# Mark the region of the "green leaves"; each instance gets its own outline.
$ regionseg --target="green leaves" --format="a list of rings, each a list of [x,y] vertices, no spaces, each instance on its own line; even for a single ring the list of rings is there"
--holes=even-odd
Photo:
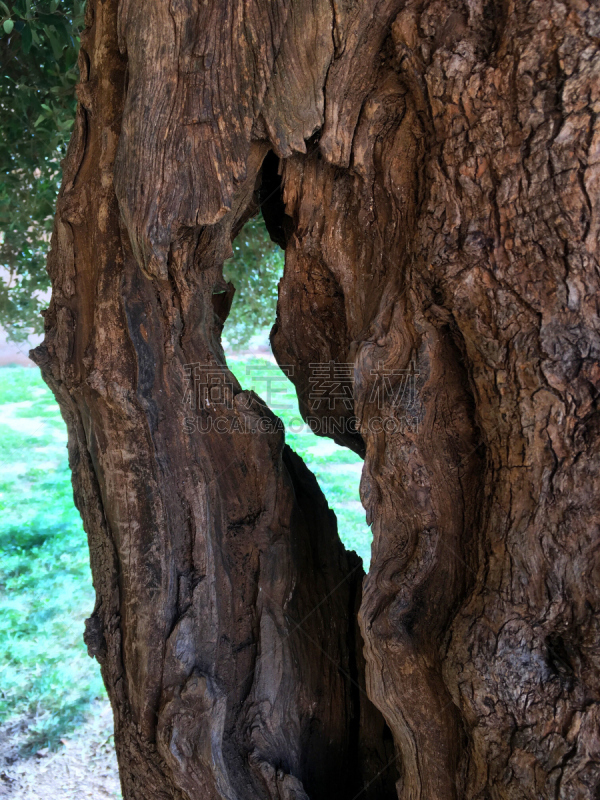
[[[28,25],[24,25],[21,31],[22,43],[22,50],[25,55],[29,53],[30,50],[33,43],[32,30]]]
[[[30,332],[42,332],[42,319],[39,312],[47,303],[48,280],[45,264],[60,176],[60,161],[64,156],[73,123],[76,106],[74,88],[78,77],[77,64],[80,32],[83,26],[84,1],[80,0],[18,0],[10,6],[0,0],[0,129],[2,133],[0,140],[0,322],[14,341],[23,340]]]
[[[233,243],[234,256],[224,264],[224,277],[233,283],[236,289],[230,314],[224,329],[224,336],[230,346],[240,348],[246,346],[254,335],[264,329],[269,329],[275,321],[277,297],[277,285],[283,271],[284,258],[280,249],[271,242],[262,217],[257,217],[248,222]]]

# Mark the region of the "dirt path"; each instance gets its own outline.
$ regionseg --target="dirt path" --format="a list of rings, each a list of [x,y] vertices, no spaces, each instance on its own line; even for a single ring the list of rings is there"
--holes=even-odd
[[[0,748],[0,798],[10,798],[14,800],[79,800],[83,798],[94,798],[100,800],[121,798],[116,759],[112,735],[113,731],[112,713],[108,701],[98,701],[92,708],[88,722],[62,741],[63,745],[58,752],[52,753],[41,751],[31,758],[23,759],[16,757],[19,737],[19,726],[13,726],[12,730],[4,728]]]

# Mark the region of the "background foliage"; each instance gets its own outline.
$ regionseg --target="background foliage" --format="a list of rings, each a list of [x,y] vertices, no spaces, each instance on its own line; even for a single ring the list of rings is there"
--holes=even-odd
[[[45,265],[60,177],[60,161],[64,156],[73,124],[76,105],[74,89],[78,77],[77,60],[84,9],[84,0],[18,0],[10,5],[0,0],[0,206],[0,323],[12,341],[24,341],[29,334],[43,332],[43,320],[39,312],[46,306],[49,283]],[[236,295],[225,336],[232,347],[243,347],[257,331],[271,325],[275,317],[276,285],[283,263],[282,257],[270,241],[261,218],[248,223],[234,244],[234,257],[226,264],[226,277],[236,285]]]
[[[9,5],[0,0],[0,131],[0,277],[0,323],[14,340],[22,340],[31,332],[42,332],[42,320],[38,312],[46,303],[41,294],[49,288],[45,259],[60,176],[60,161],[65,153],[73,122],[76,104],[74,90],[77,77],[77,58],[80,32],[83,24],[84,0],[17,0]]]
[[[283,252],[271,242],[261,215],[248,221],[241,232],[233,243],[234,256],[224,263],[224,277],[235,285],[236,289],[230,314],[224,329],[224,338],[228,346],[235,350],[245,347],[255,335],[263,333],[264,338],[275,320],[277,299],[277,284],[283,272],[284,260]]]

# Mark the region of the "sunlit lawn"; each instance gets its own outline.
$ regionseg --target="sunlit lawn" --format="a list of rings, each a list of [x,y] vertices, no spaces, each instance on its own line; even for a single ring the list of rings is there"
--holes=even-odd
[[[65,427],[54,399],[35,368],[0,367],[0,724],[19,717],[28,720],[28,750],[54,745],[81,722],[93,699],[105,696],[97,663],[89,658],[82,639],[84,618],[92,613],[94,601],[86,539],[78,512],[74,508],[67,460]],[[291,384],[271,384],[270,401],[288,428],[286,439],[311,467],[337,516],[340,536],[348,548],[356,550],[368,566],[371,536],[357,495],[362,461],[356,455],[306,430],[298,432],[301,422]],[[243,388],[253,388],[264,398],[266,383],[259,376],[273,373],[274,365],[267,360],[229,360]]]
[[[92,611],[94,602],[86,540],[79,515],[74,507],[67,460],[65,427],[53,397],[36,370],[19,367],[0,368],[0,723],[22,716],[28,720],[27,750],[52,745],[81,722],[91,701],[105,694],[98,667],[88,656],[82,639],[83,621]]]

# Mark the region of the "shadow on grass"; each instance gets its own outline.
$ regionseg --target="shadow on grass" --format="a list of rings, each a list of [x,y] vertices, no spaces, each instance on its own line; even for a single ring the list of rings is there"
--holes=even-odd
[[[89,715],[90,702],[87,698],[81,701],[64,704],[54,713],[43,712],[38,715],[30,713],[17,718],[12,718],[0,726],[0,738],[10,743],[10,752],[0,754],[8,763],[12,763],[18,759],[28,758],[42,750],[57,751],[61,746],[63,740],[85,723]]]

